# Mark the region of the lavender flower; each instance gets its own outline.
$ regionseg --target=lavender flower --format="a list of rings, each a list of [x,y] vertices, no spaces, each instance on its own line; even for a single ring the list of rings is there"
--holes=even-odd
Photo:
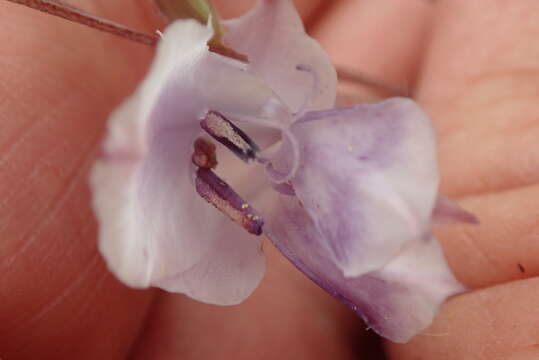
[[[438,175],[434,134],[429,119],[411,99],[400,98],[342,109],[334,109],[337,76],[328,58],[318,44],[305,34],[302,23],[289,0],[262,1],[251,13],[226,23],[225,44],[250,59],[246,64],[209,51],[207,43],[213,34],[212,25],[204,26],[192,20],[177,20],[168,26],[159,44],[153,66],[138,90],[112,114],[102,155],[94,167],[91,181],[94,197],[94,206],[100,225],[100,248],[111,270],[127,285],[140,288],[155,286],[209,303],[227,305],[240,303],[255,289],[265,272],[265,259],[261,249],[263,232],[295,266],[320,286],[353,309],[380,335],[402,343],[429,325],[445,298],[464,290],[447,267],[441,248],[430,232],[434,223],[476,220],[447,199],[438,197]]]

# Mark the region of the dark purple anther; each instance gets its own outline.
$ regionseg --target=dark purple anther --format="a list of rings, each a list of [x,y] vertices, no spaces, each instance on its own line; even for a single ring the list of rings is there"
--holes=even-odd
[[[214,172],[209,169],[199,168],[196,173],[196,178],[195,182],[197,191],[199,195],[235,222],[240,225],[250,233],[256,235],[261,235],[264,222],[257,212],[248,204],[227,184],[217,176]]]
[[[217,141],[225,146],[245,162],[256,158],[256,154],[259,150],[258,146],[240,129],[218,112],[210,111],[200,123],[202,128]]]

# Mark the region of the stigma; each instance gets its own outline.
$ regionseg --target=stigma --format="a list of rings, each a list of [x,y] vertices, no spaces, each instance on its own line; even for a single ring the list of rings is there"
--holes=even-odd
[[[195,140],[194,147],[194,152],[192,156],[192,162],[197,166],[201,168],[208,169],[214,169],[217,165],[216,146],[207,139],[200,137]]]

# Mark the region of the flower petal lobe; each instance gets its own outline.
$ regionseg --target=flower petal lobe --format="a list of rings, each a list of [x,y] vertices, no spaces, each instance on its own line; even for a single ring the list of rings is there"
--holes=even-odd
[[[125,284],[135,287],[157,286],[172,291],[185,293],[203,301],[220,304],[236,304],[251,293],[263,276],[265,260],[261,250],[261,239],[249,236],[196,194],[193,166],[191,162],[195,141],[201,134],[200,121],[210,108],[217,111],[236,111],[240,113],[258,114],[273,95],[269,88],[262,86],[259,78],[245,72],[242,63],[209,52],[206,42],[212,35],[212,29],[191,20],[178,20],[167,28],[158,46],[156,57],[148,75],[135,93],[111,115],[103,153],[93,169],[91,183],[94,196],[93,206],[100,224],[99,247],[112,271]],[[236,85],[234,91],[224,91],[232,82]]]
[[[301,164],[292,183],[298,197],[320,231],[320,244],[326,247],[337,265],[346,276],[357,276],[380,268],[392,259],[409,242],[421,241],[430,235],[431,215],[437,193],[438,181],[434,133],[428,118],[413,101],[402,98],[395,98],[374,104],[362,105],[351,108],[308,113],[290,127],[301,149]]]
[[[446,298],[465,290],[454,277],[447,265],[439,245],[433,237],[411,244],[381,269],[356,277],[346,277],[329,256],[325,247],[320,245],[316,239],[319,235],[317,227],[306,213],[298,200],[282,194],[273,205],[272,216],[267,216],[266,233],[275,245],[294,265],[322,288],[356,312],[365,320],[368,326],[384,337],[396,342],[406,342],[412,337],[422,331],[431,323],[439,308]]]

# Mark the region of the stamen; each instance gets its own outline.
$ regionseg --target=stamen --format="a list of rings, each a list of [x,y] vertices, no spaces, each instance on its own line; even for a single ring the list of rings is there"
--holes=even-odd
[[[256,154],[259,150],[258,146],[240,129],[218,112],[210,111],[201,122],[201,126],[210,136],[230,150],[245,162],[256,159]]]
[[[194,144],[194,152],[192,156],[192,162],[199,167],[206,169],[214,169],[217,165],[216,146],[207,139],[203,138],[197,138]]]
[[[250,233],[258,236],[262,234],[264,222],[257,212],[248,204],[227,184],[222,180],[212,171],[208,169],[199,168],[196,173],[196,178],[195,182],[197,191],[200,196]]]

